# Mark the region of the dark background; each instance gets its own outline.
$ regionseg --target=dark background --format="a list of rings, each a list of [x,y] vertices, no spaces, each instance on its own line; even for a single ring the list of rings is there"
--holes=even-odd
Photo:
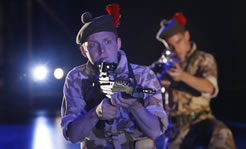
[[[37,64],[46,64],[51,71],[57,67],[62,67],[66,73],[74,67],[87,61],[82,56],[75,42],[76,35],[82,24],[80,20],[81,14],[85,11],[89,11],[95,16],[106,14],[105,7],[108,3],[117,2],[120,4],[122,17],[118,30],[120,36],[122,40],[122,48],[127,54],[130,62],[145,65],[149,65],[159,57],[164,46],[154,38],[159,28],[159,23],[162,18],[170,19],[176,11],[183,12],[187,19],[187,29],[189,29],[191,35],[191,39],[197,43],[198,48],[213,54],[217,60],[219,73],[219,82],[220,92],[218,96],[212,100],[211,107],[215,115],[221,120],[226,121],[240,123],[246,123],[245,110],[245,89],[244,85],[245,79],[244,63],[245,53],[245,29],[246,23],[245,19],[246,9],[243,1],[236,0],[222,1],[172,0],[132,1],[85,0],[1,0],[0,4],[0,111],[1,121],[7,121],[11,122],[33,114],[36,109],[43,109],[52,112],[59,112],[62,98],[62,91],[64,80],[55,80],[50,71],[49,78],[44,82],[39,83],[31,81],[31,68]]]

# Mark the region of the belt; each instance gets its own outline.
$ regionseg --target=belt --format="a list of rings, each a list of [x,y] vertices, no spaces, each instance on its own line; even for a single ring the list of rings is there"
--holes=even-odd
[[[182,126],[190,122],[194,121],[200,117],[200,115],[205,114],[211,113],[207,111],[202,111],[200,112],[195,112],[191,114],[184,114],[172,116],[170,117],[171,123],[172,123],[177,126]]]

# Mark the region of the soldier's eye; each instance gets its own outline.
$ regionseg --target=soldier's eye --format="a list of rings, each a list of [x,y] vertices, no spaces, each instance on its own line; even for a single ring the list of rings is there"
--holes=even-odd
[[[92,50],[97,48],[97,44],[95,42],[91,42],[89,43],[88,44],[88,50]]]
[[[106,40],[105,43],[107,44],[111,44],[113,42],[110,40]]]

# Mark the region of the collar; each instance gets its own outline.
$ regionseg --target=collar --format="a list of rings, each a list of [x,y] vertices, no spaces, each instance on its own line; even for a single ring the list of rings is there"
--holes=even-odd
[[[186,60],[197,50],[197,46],[195,42],[191,42],[191,48],[188,52],[185,57],[185,61]]]
[[[128,72],[128,63],[126,55],[124,51],[120,50],[119,53],[119,62],[115,71],[117,74],[122,74],[120,73]]]

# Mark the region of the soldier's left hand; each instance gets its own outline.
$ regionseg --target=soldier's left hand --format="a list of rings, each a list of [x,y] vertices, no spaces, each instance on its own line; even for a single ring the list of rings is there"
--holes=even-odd
[[[114,105],[122,107],[128,109],[135,108],[139,108],[141,105],[142,107],[141,103],[138,102],[137,99],[133,98],[129,97],[131,98],[127,98],[127,99],[122,97],[121,93],[116,93],[112,95],[111,99],[111,103]]]
[[[179,65],[178,63],[175,63],[175,67],[177,68],[171,68],[168,70],[168,74],[172,77],[173,80],[179,82],[177,81],[182,81],[182,80],[184,73],[185,73]]]

